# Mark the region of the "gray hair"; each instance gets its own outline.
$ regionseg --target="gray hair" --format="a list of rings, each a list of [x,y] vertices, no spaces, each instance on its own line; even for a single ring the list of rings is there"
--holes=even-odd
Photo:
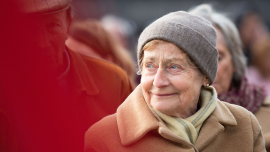
[[[237,29],[233,22],[227,17],[225,15],[218,13],[214,11],[211,5],[207,4],[203,4],[196,7],[189,11],[189,13],[200,16],[206,19],[210,22],[213,24],[211,25],[218,27],[221,31],[224,37],[226,45],[227,46],[232,57],[232,60],[234,65],[236,69],[236,71],[233,75],[232,81],[240,83],[242,77],[244,77],[246,70],[246,59],[243,53],[241,40]]]

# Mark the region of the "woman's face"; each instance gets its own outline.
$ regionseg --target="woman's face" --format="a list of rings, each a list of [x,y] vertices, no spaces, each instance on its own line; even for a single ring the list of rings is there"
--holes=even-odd
[[[201,74],[195,70],[192,66],[188,64],[187,59],[187,55],[175,45],[171,43],[165,42],[151,46],[144,51],[144,56],[142,64],[142,73],[141,84],[143,92],[144,97],[147,103],[155,109],[168,115],[181,118],[185,118],[190,116],[196,112],[199,97],[201,88],[203,84],[206,85],[207,81],[206,77]]]
[[[222,32],[217,28],[216,27],[217,33],[217,49],[219,53],[218,64],[218,70],[216,78],[213,84],[213,88],[214,86],[218,94],[221,93],[227,92],[229,90],[233,75],[234,71],[235,73],[235,68],[233,63],[231,55],[225,43],[225,41]]]

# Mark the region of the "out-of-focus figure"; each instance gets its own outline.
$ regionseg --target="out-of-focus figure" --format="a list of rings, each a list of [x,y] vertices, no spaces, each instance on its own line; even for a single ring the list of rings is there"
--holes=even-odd
[[[108,14],[104,16],[100,19],[100,21],[102,25],[112,36],[112,37],[116,39],[121,46],[127,49],[128,49],[130,44],[129,43],[129,38],[134,32],[134,28],[131,23],[126,20],[122,18],[111,14]]]
[[[78,22],[73,23],[70,29],[70,35],[66,42],[66,45],[73,50],[81,54],[86,56],[90,56],[107,60],[112,62],[121,67],[126,72],[130,79],[134,87],[136,86],[135,79],[136,75],[135,64],[131,56],[127,50],[119,44],[119,42],[112,37],[110,33],[105,30],[97,20],[89,20]]]
[[[243,43],[243,51],[247,58],[247,62],[248,66],[251,65],[253,65],[253,56],[256,50],[256,47],[254,51],[254,46],[258,46],[255,44],[259,42],[262,40],[266,37],[268,36],[268,29],[264,22],[263,18],[260,15],[260,14],[255,11],[251,10],[249,10],[241,16],[239,18],[237,21],[237,24],[239,31],[240,36]]]
[[[190,11],[193,14],[198,15],[210,21],[217,31],[217,47],[219,54],[218,69],[217,76],[213,84],[217,91],[219,99],[226,102],[239,105],[254,113],[259,122],[262,127],[263,134],[265,138],[269,138],[270,136],[270,121],[268,120],[270,116],[270,108],[269,97],[266,97],[263,89],[255,85],[250,84],[247,80],[245,73],[246,70],[245,59],[241,46],[241,42],[236,26],[228,18],[221,14],[214,11],[210,5],[203,4],[203,5],[198,6]],[[270,140],[266,139],[266,143],[267,148],[270,148]]]
[[[6,45],[2,46],[4,51],[1,51],[0,108],[0,151],[37,152],[78,152],[83,151],[84,135],[86,130],[93,124],[104,117],[115,112],[117,108],[125,99],[130,93],[132,89],[129,79],[125,72],[119,67],[111,63],[95,58],[80,55],[66,47],[65,42],[68,37],[69,28],[73,19],[71,0],[57,1],[59,0],[14,0],[14,4],[20,8],[20,12],[8,22],[13,24],[7,25],[14,28],[9,31],[9,35],[5,36],[8,40]]]
[[[265,88],[268,97],[269,95],[270,97],[270,36],[268,36],[268,37],[256,43],[253,47],[253,54],[252,59],[253,63],[249,68],[248,66],[247,75],[248,79],[250,83],[254,84],[259,85]]]

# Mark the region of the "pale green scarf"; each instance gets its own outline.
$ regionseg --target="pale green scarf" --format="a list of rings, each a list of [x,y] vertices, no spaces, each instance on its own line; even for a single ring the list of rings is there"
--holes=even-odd
[[[210,86],[206,87],[204,87],[201,89],[199,105],[200,103],[201,107],[196,113],[189,117],[185,119],[178,118],[170,116],[161,112],[156,110],[150,106],[149,107],[155,116],[159,121],[163,123],[175,134],[179,136],[180,136],[188,141],[194,145],[198,137],[200,129],[203,123],[207,118],[214,110],[216,106],[217,98],[217,94],[214,88]]]

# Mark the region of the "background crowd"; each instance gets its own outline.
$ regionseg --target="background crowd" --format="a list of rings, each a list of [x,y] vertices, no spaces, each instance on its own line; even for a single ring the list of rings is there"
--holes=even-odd
[[[247,76],[250,82],[262,85],[269,96],[269,74],[267,74],[269,70],[269,58],[267,52],[267,45],[269,34],[270,17],[268,14],[268,10],[267,6],[270,6],[270,2],[261,0],[257,1],[253,0],[241,1],[223,1],[219,0],[215,1],[206,1],[202,2],[197,0],[187,1],[183,0],[179,1],[172,0],[166,1],[154,1],[150,0],[144,1],[132,0],[127,2],[123,0],[115,0],[109,1],[103,0],[99,1],[83,0],[73,1],[72,3],[76,11],[75,16],[75,20],[96,19],[100,21],[109,32],[113,35],[116,40],[119,40],[123,47],[128,50],[133,59],[136,63],[136,51],[137,39],[142,30],[153,21],[159,17],[170,12],[180,10],[186,11],[195,6],[204,3],[212,4],[215,9],[229,17],[236,25],[239,31],[241,37],[243,50],[245,55],[248,68],[247,72]],[[139,78],[137,78],[137,83],[139,82]]]
[[[25,16],[19,11],[20,7],[17,3],[7,2],[0,2],[7,6],[1,10],[4,22],[1,26],[3,35],[0,39],[2,50],[0,54],[0,83],[1,87],[0,102],[0,150],[17,151],[13,143],[19,147],[35,145],[30,149],[34,151],[47,144],[42,144],[37,141],[17,143],[18,140],[23,140],[26,135],[29,140],[34,139],[46,141],[51,139],[41,139],[40,132],[45,130],[53,132],[49,135],[59,140],[64,137],[69,138],[65,134],[76,128],[85,128],[107,115],[114,113],[116,109],[141,81],[141,75],[137,74],[139,70],[136,48],[139,36],[145,27],[161,16],[174,11],[190,11],[199,4],[210,3],[216,11],[228,17],[235,25],[231,26],[228,22],[205,16],[199,13],[195,14],[206,18],[218,31],[217,50],[224,56],[219,56],[219,67],[216,79],[213,85],[216,89],[220,100],[242,106],[254,114],[260,122],[264,122],[262,130],[270,148],[270,109],[270,34],[269,30],[270,22],[268,11],[269,1],[223,1],[219,0],[213,1],[183,0],[179,1],[171,0],[167,1],[137,0],[126,1],[122,0],[73,0],[71,4],[73,18],[67,33],[67,40],[63,42],[59,39],[56,43],[61,43],[66,52],[76,61],[77,55],[68,52],[71,50],[84,56],[81,60],[87,60],[84,68],[95,73],[92,80],[87,80],[83,75],[77,83],[69,77],[64,77],[59,87],[55,76],[57,72],[46,64],[52,60],[38,60],[42,53],[24,50],[36,50],[39,46],[38,42],[39,36],[34,34],[32,30],[39,30],[28,24],[34,21],[32,17]],[[78,95],[79,101],[90,100],[90,96],[98,94],[101,96],[94,99],[107,101],[118,100],[117,104],[107,106],[105,102],[99,105],[87,105],[81,104],[77,110],[72,109],[78,105],[73,102]],[[107,112],[95,110],[88,113],[79,109],[96,107],[98,110],[101,106],[106,107]],[[89,88],[83,85],[87,81],[93,81],[96,87]],[[79,64],[71,65],[71,69],[81,74]],[[73,86],[72,89],[66,91],[70,93],[67,97],[60,89]],[[47,150],[70,141],[66,140],[49,146]],[[225,58],[224,49],[227,49],[229,58],[227,63],[221,60]],[[92,120],[81,125],[79,120],[86,120],[87,116]],[[88,57],[102,59],[102,64],[95,60],[89,61]],[[60,123],[59,128],[53,128],[49,123]],[[10,115],[6,109],[12,109],[18,113]],[[106,93],[119,94],[119,99],[109,95]],[[17,137],[13,130],[24,133]],[[229,71],[223,63],[232,65]],[[66,84],[65,80],[70,80],[73,84]],[[77,134],[83,134],[82,130],[77,130]],[[70,127],[60,130],[63,125]],[[63,64],[70,65],[65,59]],[[76,124],[69,124],[69,121],[76,122]],[[62,117],[70,117],[64,121]],[[20,120],[13,123],[12,119]],[[70,103],[63,107],[66,101]],[[219,85],[217,81],[225,83]],[[51,112],[47,109],[53,110],[58,112]],[[28,128],[37,128],[32,131]],[[60,70],[65,74],[65,69]],[[101,67],[107,70],[97,69]],[[71,92],[77,92],[74,96]],[[11,101],[17,101],[10,105]],[[22,124],[23,128],[17,128]],[[75,134],[72,138],[78,138]],[[12,143],[11,147],[6,143]],[[94,118],[93,114],[99,117]],[[31,132],[35,134],[29,136]],[[23,103],[19,101],[27,101]],[[31,119],[27,118],[31,115]],[[84,143],[80,141],[80,145]]]

